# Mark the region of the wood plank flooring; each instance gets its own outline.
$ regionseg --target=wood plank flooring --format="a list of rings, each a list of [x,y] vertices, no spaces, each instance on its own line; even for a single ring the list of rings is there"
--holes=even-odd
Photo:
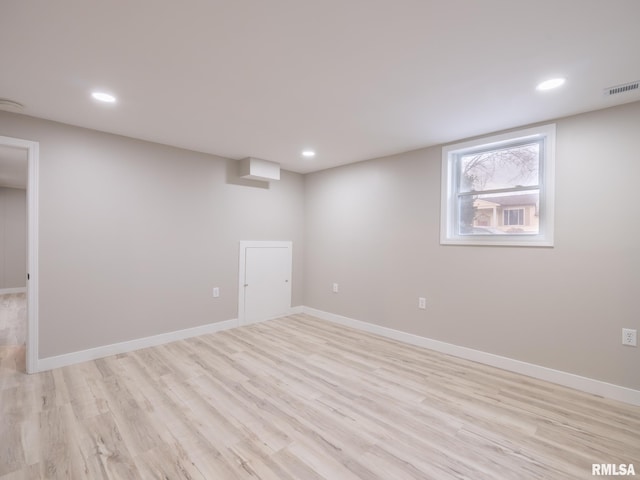
[[[26,338],[26,326],[27,322],[26,313],[26,293],[0,294],[0,345],[21,345],[25,344]]]
[[[247,479],[281,480],[524,479],[591,479],[591,463],[632,463],[640,474],[640,408],[602,398],[338,326],[304,315],[297,315],[29,376],[24,374],[24,347],[0,347],[0,479]]]

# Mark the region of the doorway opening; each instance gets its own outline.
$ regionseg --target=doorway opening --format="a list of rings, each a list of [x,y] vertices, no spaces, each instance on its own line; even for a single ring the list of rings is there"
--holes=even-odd
[[[3,361],[13,364],[18,371],[32,373],[38,371],[37,332],[38,297],[37,280],[37,243],[38,143],[9,137],[0,137],[0,355]]]

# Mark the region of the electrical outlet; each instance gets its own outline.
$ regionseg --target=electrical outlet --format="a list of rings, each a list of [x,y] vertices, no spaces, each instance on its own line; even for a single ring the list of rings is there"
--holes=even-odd
[[[220,296],[220,292],[219,287],[214,287],[213,290],[213,296],[214,298],[218,298]]]
[[[333,283],[332,288],[333,293],[338,293],[339,291],[339,284],[337,283]]]
[[[423,310],[426,309],[426,298],[422,297],[419,297],[418,302],[418,308]]]
[[[625,345],[636,347],[637,345],[637,330],[633,329],[622,328],[622,344]]]

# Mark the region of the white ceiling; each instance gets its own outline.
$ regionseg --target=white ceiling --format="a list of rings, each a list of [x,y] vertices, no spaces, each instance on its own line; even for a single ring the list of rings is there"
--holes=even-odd
[[[114,0],[107,2],[80,0],[3,1],[0,10],[0,96],[25,104],[25,114],[237,159],[251,156],[278,162],[288,170],[307,172],[637,100],[640,92],[603,97],[602,88],[640,79],[640,0],[307,0],[188,0]],[[568,79],[561,89],[544,93],[533,88],[540,81],[560,74]],[[116,105],[99,105],[88,96],[93,89],[109,90],[119,98]],[[318,151],[314,159],[303,159],[299,153],[306,147]]]
[[[27,150],[3,145],[0,145],[0,187],[22,188],[26,188],[27,184],[28,156]]]

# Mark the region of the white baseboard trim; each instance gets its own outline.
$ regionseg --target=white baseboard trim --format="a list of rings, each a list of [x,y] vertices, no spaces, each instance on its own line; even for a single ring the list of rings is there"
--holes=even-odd
[[[8,288],[0,289],[0,295],[8,294],[21,293],[26,293],[27,290],[26,287],[17,287],[15,288]]]
[[[241,323],[240,320],[238,326],[243,326],[254,325],[265,322],[292,315],[301,314],[303,313],[303,306],[297,306],[293,307],[289,307],[284,313],[257,320],[250,322]]]
[[[493,354],[424,337],[350,318],[306,306],[302,308],[303,313],[328,321],[421,347],[517,373],[525,375],[600,396],[640,406],[640,391],[569,373]]]
[[[238,319],[233,319],[224,321],[208,324],[200,326],[127,341],[51,357],[42,358],[38,360],[36,371],[40,372],[84,362],[145,348],[161,345],[175,341],[238,327]]]
[[[84,362],[141,349],[169,343],[175,341],[234,328],[239,326],[238,318],[229,320],[181,330],[103,346],[56,356],[38,359],[36,372],[40,372]],[[302,314],[304,306],[294,306],[289,309],[286,315]]]

